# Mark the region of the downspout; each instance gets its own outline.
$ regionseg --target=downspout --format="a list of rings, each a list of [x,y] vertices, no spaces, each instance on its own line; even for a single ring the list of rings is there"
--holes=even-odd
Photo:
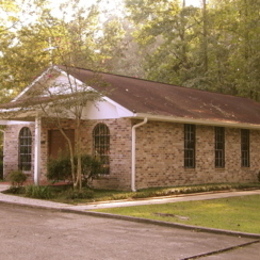
[[[136,187],[135,183],[136,175],[136,129],[141,126],[147,123],[148,119],[146,116],[143,121],[137,124],[132,127],[132,164],[131,181],[131,190],[132,192],[136,192]]]

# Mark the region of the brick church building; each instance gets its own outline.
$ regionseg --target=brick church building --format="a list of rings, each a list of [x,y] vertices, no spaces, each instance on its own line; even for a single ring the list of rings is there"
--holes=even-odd
[[[55,158],[61,153],[67,150],[67,143],[56,124],[57,114],[50,115],[45,111],[56,104],[60,104],[59,121],[66,136],[71,140],[72,146],[76,145],[75,118],[72,113],[64,113],[61,100],[67,103],[69,99],[77,94],[83,95],[89,91],[93,93],[102,93],[98,99],[89,100],[85,103],[81,115],[81,145],[85,154],[99,155],[103,162],[104,170],[91,184],[96,188],[127,190],[136,190],[151,187],[156,187],[213,183],[242,182],[256,182],[260,167],[260,104],[249,99],[134,78],[105,73],[99,73],[80,68],[60,66],[52,66],[45,71],[11,102],[0,106],[0,124],[5,125],[4,132],[4,177],[14,170],[21,169],[38,183],[46,179],[46,164],[50,158]]]

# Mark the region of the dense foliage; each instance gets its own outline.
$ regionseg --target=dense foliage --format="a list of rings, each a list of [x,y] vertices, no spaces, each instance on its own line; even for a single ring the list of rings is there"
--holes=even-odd
[[[51,189],[49,186],[43,186],[29,185],[25,187],[25,196],[32,198],[43,199],[51,199],[53,196]]]
[[[3,132],[0,131],[0,180],[4,179],[3,178],[3,144],[2,146],[3,142]]]
[[[54,181],[66,180],[70,181],[72,180],[71,171],[71,164],[69,156],[64,158],[62,157],[60,158],[49,160],[48,167],[47,179]],[[101,166],[101,162],[97,159],[89,155],[84,155],[82,156],[81,157],[81,164],[82,170],[81,168],[83,183],[86,185],[88,185],[89,180],[96,176],[100,173]],[[77,168],[77,159],[75,156],[74,161],[75,168]]]
[[[116,18],[110,18],[102,27],[99,21],[100,17],[100,8],[96,5],[86,5],[86,7],[78,5],[79,0],[69,1],[65,1],[60,5],[59,12],[59,16],[52,12],[47,0],[37,0],[33,1],[27,0],[14,0],[11,5],[9,0],[0,1],[0,55],[0,102],[4,102],[16,95],[26,86],[30,83],[44,70],[51,64],[60,64],[88,68],[95,70],[108,70],[108,66],[112,66],[112,62],[108,63],[112,56],[120,55],[120,42],[124,35],[124,32]],[[1,13],[3,15],[5,19],[1,19]]]
[[[12,1],[4,0],[0,2],[0,83],[0,89],[2,102],[12,97],[36,77],[46,67],[51,63],[71,65],[116,73],[213,91],[230,94],[244,96],[259,100],[260,60],[260,21],[259,12],[260,4],[259,0],[203,0],[200,7],[187,6],[185,0],[125,0],[125,8],[119,13],[114,10],[109,10],[107,14],[101,7],[107,3],[103,0],[97,1],[95,5],[80,5],[81,0],[65,1],[60,5],[60,16],[55,15],[52,11],[47,0],[16,0]]]
[[[130,17],[136,25],[136,38],[147,55],[144,62],[146,77],[153,80],[160,81],[230,94],[244,96],[259,100],[260,50],[260,18],[259,14],[260,2],[253,0],[227,0],[223,1],[213,0],[203,0],[201,7],[186,6],[185,1],[163,0],[154,1],[150,0],[126,0],[127,7],[130,11]]]
[[[16,170],[12,171],[8,176],[8,179],[11,183],[12,186],[18,188],[22,186],[23,184],[27,179],[26,173],[25,175],[21,170]]]

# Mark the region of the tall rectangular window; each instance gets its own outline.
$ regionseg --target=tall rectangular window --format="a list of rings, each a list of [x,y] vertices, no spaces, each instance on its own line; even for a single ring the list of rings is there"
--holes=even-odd
[[[222,127],[215,127],[215,167],[218,168],[224,168],[225,166],[225,129]]]
[[[31,170],[32,162],[32,136],[31,131],[28,127],[24,127],[20,130],[19,137],[19,162],[18,160],[19,169],[23,171],[29,171]]]
[[[250,136],[249,130],[245,129],[241,129],[241,166],[244,167],[250,167],[250,143],[249,134]]]
[[[100,174],[109,174],[110,168],[109,163],[110,165],[110,132],[108,126],[102,123],[98,123],[95,127],[93,131],[93,141],[94,155],[100,160],[102,164],[102,168]]]
[[[191,168],[195,168],[195,148],[196,130],[195,125],[186,124],[185,126],[184,124],[184,167]]]

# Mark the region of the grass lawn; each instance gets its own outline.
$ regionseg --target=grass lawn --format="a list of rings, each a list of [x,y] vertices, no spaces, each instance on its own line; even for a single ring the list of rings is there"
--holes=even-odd
[[[199,201],[171,203],[159,205],[154,205],[130,207],[95,210],[96,211],[143,218],[159,220],[171,222],[182,223],[189,225],[208,227],[253,233],[260,233],[260,195],[252,195],[251,196],[231,197],[229,198]]]

